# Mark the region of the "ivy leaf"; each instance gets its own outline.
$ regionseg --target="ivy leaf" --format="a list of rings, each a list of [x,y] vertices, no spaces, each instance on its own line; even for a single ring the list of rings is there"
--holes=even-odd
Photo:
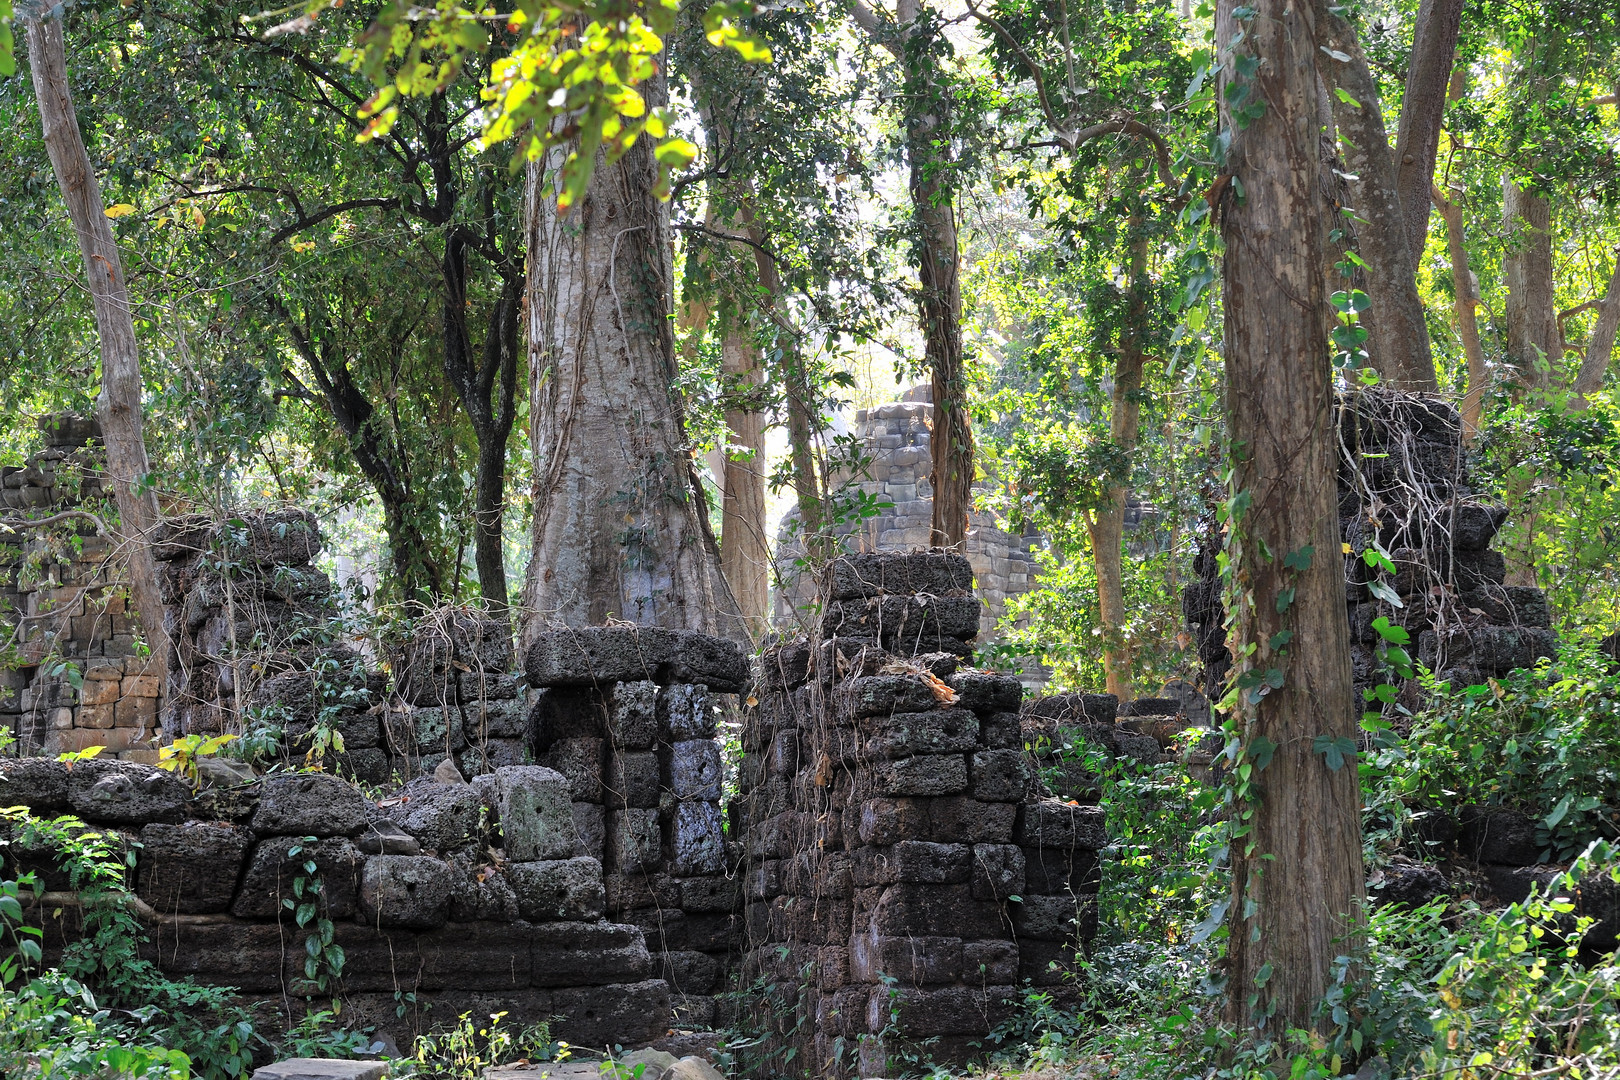
[[[1254,763],[1256,770],[1263,770],[1271,763],[1278,745],[1264,735],[1259,735],[1251,739],[1246,749],[1245,756]]]
[[[1314,553],[1314,545],[1305,545],[1286,555],[1284,559],[1284,566],[1297,572],[1303,572],[1309,569]]]
[[[1409,644],[1411,639],[1409,632],[1402,627],[1390,623],[1387,617],[1379,616],[1373,620],[1371,625],[1383,641],[1402,646]]]
[[[1354,740],[1341,736],[1336,738],[1321,734],[1313,740],[1313,752],[1324,755],[1326,765],[1332,771],[1340,771],[1346,762],[1355,760],[1358,752]]]
[[[1209,939],[1224,923],[1230,904],[1230,900],[1223,900],[1214,905],[1208,915],[1195,927],[1192,941],[1194,945],[1200,944]]]
[[[1544,820],[1544,824],[1549,830],[1555,828],[1564,818],[1571,808],[1574,796],[1571,794],[1564,797]]]
[[[1278,614],[1285,613],[1294,601],[1296,593],[1296,589],[1291,587],[1278,591],[1275,602],[1275,608]]]
[[[1391,585],[1383,581],[1375,580],[1368,583],[1368,588],[1374,597],[1392,605],[1397,608],[1404,608],[1404,603]]]

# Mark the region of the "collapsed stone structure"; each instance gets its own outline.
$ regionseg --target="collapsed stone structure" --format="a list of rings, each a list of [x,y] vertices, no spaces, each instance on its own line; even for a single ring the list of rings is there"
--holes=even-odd
[[[139,640],[139,624],[131,611],[111,538],[97,535],[93,521],[84,519],[59,522],[47,532],[0,530],[0,623],[9,624],[12,634],[7,662],[0,666],[0,719],[25,753],[56,754],[103,746],[105,754],[129,760],[155,761],[160,672]],[[111,493],[103,471],[100,429],[94,421],[66,414],[43,417],[39,425],[45,446],[20,467],[6,466],[0,473],[0,501],[8,515],[42,519],[71,508],[105,513]]]
[[[960,667],[977,627],[971,568],[959,555],[923,553],[844,556],[832,562],[823,583],[823,619],[817,633],[767,651],[756,704],[745,715],[736,832],[745,838],[747,951],[741,981],[758,992],[758,1022],[771,1027],[813,1075],[887,1075],[907,1048],[925,1042],[932,1061],[973,1057],[991,1030],[1012,1012],[1020,983],[1056,986],[1094,925],[1098,851],[1105,843],[1102,810],[1044,798],[1022,743],[1019,680]]]
[[[879,509],[875,515],[847,525],[847,547],[864,552],[908,552],[927,547],[932,541],[930,388],[925,384],[906,392],[904,400],[856,412],[853,433],[870,459],[861,477],[838,476],[834,482],[852,482],[864,496],[892,505]],[[991,639],[1009,601],[1035,587],[1036,567],[1033,551],[1041,543],[1038,533],[1013,534],[1001,528],[993,515],[977,511],[972,513],[962,552],[971,566],[979,601],[977,634]],[[785,517],[778,544],[775,616],[779,626],[793,626],[816,599],[818,581],[798,570],[796,562],[804,553],[796,531],[797,509]]]
[[[334,923],[333,941],[347,956],[326,992],[342,987],[348,1014],[405,1044],[416,1030],[469,1011],[482,1015],[504,1010],[519,1024],[559,1016],[558,1036],[588,1046],[653,1039],[667,1031],[668,988],[656,975],[639,927],[606,921],[601,866],[582,852],[565,778],[544,767],[505,766],[466,785],[417,781],[394,798],[373,802],[347,781],[326,773],[291,773],[195,794],[176,774],[129,762],[91,760],[68,766],[47,759],[21,759],[0,767],[0,804],[29,806],[38,815],[72,813],[135,846],[134,893],[151,932],[147,953],[164,971],[259,994],[297,997],[321,993],[308,967],[307,939],[318,927],[298,927],[283,902],[319,881],[323,915]],[[58,905],[69,883],[24,829],[7,849],[8,871],[40,867]],[[75,920],[42,918],[53,951],[73,937]],[[328,974],[317,950],[315,976]]]

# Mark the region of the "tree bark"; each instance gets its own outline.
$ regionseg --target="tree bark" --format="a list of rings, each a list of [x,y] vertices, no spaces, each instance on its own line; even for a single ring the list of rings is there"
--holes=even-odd
[[[1454,311],[1459,337],[1463,344],[1467,368],[1467,390],[1462,400],[1461,413],[1464,443],[1471,445],[1477,440],[1482,418],[1483,395],[1486,388],[1487,376],[1483,351],[1477,324],[1477,308],[1481,302],[1470,266],[1464,240],[1462,207],[1444,197],[1437,186],[1432,188],[1431,196],[1446,226],[1448,251],[1454,284]]]
[[[582,203],[565,215],[557,213],[561,148],[546,162],[530,164],[527,175],[528,315],[533,511],[531,560],[524,589],[523,645],[549,625],[587,626],[618,617],[632,622],[738,635],[734,608],[722,613],[714,585],[725,584],[694,486],[680,403],[675,395],[667,209],[653,195],[656,173],[650,145],[643,138],[613,167],[598,166]]]
[[[1595,325],[1588,342],[1583,362],[1572,387],[1580,407],[1585,408],[1585,396],[1600,391],[1611,361],[1617,334],[1620,330],[1620,252],[1617,252],[1615,265]]]
[[[1356,249],[1365,263],[1366,291],[1372,308],[1362,319],[1369,332],[1367,347],[1370,360],[1388,387],[1405,390],[1436,392],[1438,385],[1421,301],[1416,284],[1417,257],[1407,244],[1407,223],[1397,186],[1397,175],[1379,102],[1378,91],[1353,27],[1327,0],[1313,0],[1314,11],[1324,47],[1349,56],[1348,62],[1327,58],[1319,70],[1331,91],[1343,91],[1355,104],[1333,95],[1332,112],[1340,135],[1347,171],[1357,178],[1349,183],[1359,221],[1355,227]]]
[[[766,528],[765,461],[762,414],[756,409],[733,404],[723,414],[733,445],[747,452],[743,458],[725,453],[720,546],[721,568],[737,602],[739,613],[753,638],[761,637],[768,627],[770,550]],[[759,350],[746,325],[736,318],[727,320],[722,341],[722,370],[738,389],[751,394],[764,386]]]
[[[908,185],[917,232],[920,321],[931,378],[933,419],[931,440],[932,474],[932,544],[960,549],[964,543],[971,509],[974,474],[974,442],[967,410],[966,358],[960,328],[959,238],[954,210],[954,188],[948,181],[950,164],[949,135],[949,94],[939,86],[939,73],[926,49],[918,47],[924,0],[898,0],[895,16],[899,34],[890,33],[863,0],[851,6],[855,21],[902,64],[905,81],[903,124],[909,167]]]
[[[1525,386],[1546,387],[1561,359],[1562,339],[1554,300],[1550,208],[1546,199],[1519,187],[1510,177],[1504,176],[1502,183],[1505,226],[1509,248],[1503,259],[1503,275],[1506,288],[1507,357],[1519,369]]]
[[[1441,129],[1455,57],[1464,0],[1423,0],[1419,9],[1401,107],[1396,146],[1396,189],[1405,219],[1406,244],[1415,270],[1426,246],[1430,214],[1430,194]]]
[[[502,288],[489,313],[481,358],[475,364],[467,322],[467,238],[458,227],[449,230],[442,267],[446,290],[444,318],[444,366],[447,378],[461,402],[477,441],[474,496],[474,559],[481,596],[492,612],[504,612],[509,600],[504,558],[504,504],[507,446],[515,419],[519,316],[523,285],[521,270],[502,274]]]
[[[1220,0],[1217,17],[1225,112],[1242,82],[1228,53],[1239,29],[1245,32],[1240,49],[1260,61],[1247,92],[1267,110],[1242,131],[1231,125],[1230,169],[1244,192],[1240,199],[1228,188],[1222,211],[1228,433],[1232,448],[1233,487],[1252,501],[1231,524],[1234,587],[1245,595],[1237,617],[1239,641],[1255,651],[1239,659],[1238,686],[1246,688],[1236,715],[1253,791],[1232,810],[1233,888],[1226,974],[1230,1019],[1277,1033],[1313,1024],[1312,1007],[1327,987],[1334,958],[1357,948],[1352,938],[1363,896],[1358,783],[1354,764],[1332,771],[1312,746],[1318,736],[1352,737],[1356,734],[1337,511],[1337,453],[1328,339],[1331,317],[1322,275],[1327,207],[1319,176],[1316,70],[1322,44],[1311,7],[1294,0],[1260,0],[1242,22],[1234,14],[1235,0]],[[1269,694],[1243,674],[1276,672]]]
[[[109,472],[120,517],[119,530],[127,552],[131,596],[145,636],[161,671],[167,665],[169,644],[165,631],[159,578],[150,542],[161,520],[143,434],[143,392],[138,347],[124,271],[99,186],[84,145],[70,93],[62,21],[27,8],[25,30],[30,69],[41,115],[43,138],[80,247],[95,313],[103,371],[99,410]]]
[[[1098,583],[1099,609],[1104,641],[1103,663],[1107,690],[1124,702],[1135,698],[1131,650],[1125,635],[1126,618],[1123,591],[1123,540],[1125,512],[1129,494],[1129,483],[1108,484],[1101,507],[1087,518],[1087,526]],[[1148,246],[1146,235],[1133,239],[1130,248],[1129,282],[1133,291],[1128,322],[1121,335],[1111,395],[1110,439],[1132,457],[1139,441],[1140,395],[1146,358],[1141,343],[1147,311],[1143,293]]]

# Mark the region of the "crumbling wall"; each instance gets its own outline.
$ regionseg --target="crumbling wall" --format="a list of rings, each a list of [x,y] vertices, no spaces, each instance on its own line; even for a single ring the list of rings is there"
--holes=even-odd
[[[127,586],[110,537],[97,535],[93,521],[82,519],[61,522],[44,531],[0,531],[0,629],[11,638],[0,666],[0,721],[14,734],[19,752],[53,755],[100,746],[108,756],[141,761],[155,760],[159,676],[140,638],[138,622],[127,606]],[[0,500],[8,515],[40,520],[68,509],[107,510],[110,506],[98,426],[93,420],[64,414],[45,417],[38,424],[45,446],[22,466],[0,469]]]
[[[669,995],[637,926],[608,921],[602,866],[582,849],[565,777],[542,767],[506,766],[468,783],[418,779],[396,795],[374,803],[349,782],[327,773],[288,773],[196,793],[174,773],[135,763],[96,760],[67,765],[47,759],[21,759],[0,766],[0,804],[28,806],[38,815],[72,813],[120,838],[136,855],[132,888],[151,933],[147,956],[168,973],[287,1000],[342,992],[347,1020],[375,1026],[403,1046],[419,1030],[453,1023],[459,1014],[506,1011],[516,1026],[558,1016],[556,1036],[586,1047],[641,1043],[662,1035],[668,1028]],[[309,976],[306,940],[317,929],[299,927],[284,900],[308,893],[311,876],[319,879],[322,908],[347,959],[324,993]],[[7,875],[45,863],[47,889],[68,887],[47,852],[18,835],[6,849]],[[59,892],[34,909],[62,908],[69,918],[44,918],[52,955],[74,935],[73,906]]]
[[[671,988],[675,1025],[702,1030],[712,1027],[737,954],[740,932],[737,845],[726,840],[720,806],[725,758],[717,737],[721,715],[736,708],[731,696],[748,687],[749,659],[735,643],[697,633],[648,627],[614,626],[548,632],[537,637],[525,659],[528,682],[539,689],[530,723],[536,759],[566,776],[583,847],[605,865],[606,909],[614,919],[641,928],[654,955],[655,969]]]
[[[1032,763],[1022,748],[1019,680],[964,668],[978,624],[970,565],[958,555],[921,553],[846,556],[832,563],[823,582],[824,619],[817,635],[766,652],[755,705],[745,711],[741,787],[734,820],[747,845],[745,985],[757,1003],[756,1016],[812,1075],[889,1075],[922,1042],[931,1061],[962,1060],[977,1055],[987,1033],[1012,1013],[1024,980],[1048,988],[1062,982],[1094,925],[1097,853],[1104,843],[1102,811],[1041,797]]]

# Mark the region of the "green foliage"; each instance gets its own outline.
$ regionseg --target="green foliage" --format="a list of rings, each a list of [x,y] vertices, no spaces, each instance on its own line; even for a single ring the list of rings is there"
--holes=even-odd
[[[1375,755],[1369,780],[1413,808],[1453,809],[1461,805],[1504,806],[1521,810],[1538,820],[1537,840],[1549,858],[1568,860],[1596,839],[1620,839],[1620,678],[1608,657],[1577,641],[1564,642],[1558,660],[1513,673],[1488,685],[1469,687],[1432,686],[1430,704],[1416,716],[1409,737]]]
[[[488,1015],[487,1022],[475,1022],[469,1014],[461,1014],[454,1028],[444,1033],[419,1035],[412,1054],[418,1076],[435,1080],[478,1080],[486,1068],[524,1060],[535,1063],[566,1060],[570,1053],[569,1044],[553,1040],[549,1020],[529,1025],[515,1033],[505,1024],[506,1012]]]

